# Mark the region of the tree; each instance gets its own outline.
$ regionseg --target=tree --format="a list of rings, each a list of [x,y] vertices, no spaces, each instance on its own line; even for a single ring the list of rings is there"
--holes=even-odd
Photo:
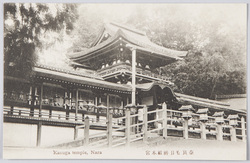
[[[176,86],[174,90],[187,94],[207,98],[214,98],[216,94],[225,94],[246,93],[246,23],[245,25],[246,19],[242,21],[242,16],[244,19],[244,15],[238,15],[236,16],[228,13],[218,6],[196,6],[190,7],[180,5],[170,6],[162,6],[163,7],[156,6],[156,9],[147,10],[142,13],[142,11],[136,10],[132,17],[129,19],[128,23],[133,23],[133,26],[139,29],[146,30],[148,35],[152,41],[167,48],[188,51],[188,56],[182,61],[177,62],[167,66],[163,70],[167,76],[171,77]],[[231,6],[227,6],[234,10],[238,10],[237,7]],[[210,16],[215,14],[215,17]]]
[[[189,4],[169,4],[141,5],[137,5],[129,6],[131,12],[122,12],[128,16],[126,17],[117,16],[127,5],[119,6],[115,6],[118,12],[114,12],[114,8],[109,8],[111,15],[106,13],[106,8],[101,6],[83,10],[83,13],[78,23],[77,35],[81,35],[77,41],[76,47],[89,47],[94,38],[99,33],[97,32],[108,16],[110,21],[114,21],[146,32],[151,41],[161,46],[172,49],[184,51],[188,51],[188,56],[182,60],[160,69],[165,75],[170,76],[175,84],[175,90],[182,93],[207,98],[212,98],[217,94],[223,94],[246,93],[246,19],[244,19],[244,12],[241,7],[235,5]]]
[[[65,29],[69,33],[73,28],[73,22],[77,19],[78,15],[77,14],[76,5],[72,4],[49,4],[17,3],[5,3],[4,6],[4,72],[5,75],[12,75],[22,77],[29,77],[31,72],[32,68],[36,62],[37,58],[36,54],[36,50],[42,50],[44,46],[43,45],[42,37],[53,32],[57,33]]]

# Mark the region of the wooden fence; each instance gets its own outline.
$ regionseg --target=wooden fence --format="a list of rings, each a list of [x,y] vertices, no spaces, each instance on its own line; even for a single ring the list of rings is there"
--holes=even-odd
[[[132,142],[142,140],[143,142],[147,142],[149,138],[162,136],[165,140],[168,136],[175,136],[182,137],[185,139],[193,138],[200,139],[213,139],[221,141],[223,140],[238,141],[246,141],[246,117],[242,116],[236,119],[236,125],[230,125],[230,119],[224,119],[223,123],[216,123],[216,117],[208,116],[208,121],[201,121],[201,114],[192,113],[190,120],[183,118],[184,111],[172,110],[168,109],[166,103],[162,103],[160,108],[149,112],[146,105],[139,109],[132,108],[125,108],[125,116],[116,118],[113,118],[113,112],[108,112],[107,118],[93,122],[90,121],[89,117],[81,117],[69,116],[53,113],[55,114],[49,114],[45,112],[33,111],[32,113],[32,117],[36,117],[40,120],[45,119],[53,119],[69,121],[79,121],[83,124],[76,124],[75,129],[74,140],[82,139],[85,146],[106,146],[110,147],[125,146],[129,147]],[[4,115],[24,117],[31,117],[30,111],[11,107],[9,108],[4,108]],[[100,132],[96,134],[90,134],[90,128],[92,125],[99,126],[103,126],[105,130],[100,130]],[[84,138],[77,138],[78,129],[84,128]],[[41,141],[38,137],[38,147]],[[131,109],[138,111],[132,113]],[[152,117],[149,121],[148,117]],[[37,124],[41,126],[41,123]]]

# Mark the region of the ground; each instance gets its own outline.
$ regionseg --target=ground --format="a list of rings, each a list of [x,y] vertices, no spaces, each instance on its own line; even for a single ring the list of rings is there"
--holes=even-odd
[[[186,140],[182,138],[168,138],[167,140],[163,140],[159,141],[160,139],[159,137],[157,141],[151,139],[147,145],[141,141],[133,143],[129,148],[123,147],[111,148],[113,149],[105,148],[100,148],[96,149],[93,147],[77,147],[64,149],[60,148],[55,149],[53,148],[36,148],[4,147],[3,152],[4,158],[28,158],[32,159],[37,158],[66,158],[70,159],[74,158],[81,159],[112,159],[110,158],[119,159],[181,159],[204,160],[246,160],[246,143],[242,142],[220,141],[214,140],[210,140],[190,139]]]

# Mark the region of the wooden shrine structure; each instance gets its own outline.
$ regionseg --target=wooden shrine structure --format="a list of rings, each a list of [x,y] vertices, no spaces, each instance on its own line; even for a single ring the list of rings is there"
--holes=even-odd
[[[131,28],[114,23],[107,23],[103,28],[90,48],[84,51],[77,52],[68,54],[73,69],[69,70],[50,67],[42,65],[36,65],[33,69],[32,80],[28,80],[7,76],[4,77],[4,123],[14,123],[37,124],[37,146],[41,145],[41,131],[42,126],[53,126],[70,127],[74,128],[74,142],[87,145],[91,142],[91,138],[98,137],[102,137],[102,145],[106,144],[110,147],[125,145],[129,146],[131,142],[139,140],[147,141],[147,139],[153,135],[163,136],[165,138],[169,136],[183,137],[187,139],[190,137],[206,139],[228,140],[235,141],[246,141],[246,110],[238,110],[225,103],[186,95],[173,92],[171,88],[173,84],[170,78],[161,74],[161,67],[182,59],[186,56],[187,52],[168,49],[155,44],[150,41],[145,33]],[[78,138],[78,130],[84,128],[84,137]],[[91,135],[89,131],[92,129],[103,131],[95,135]],[[89,70],[82,71],[82,67]]]

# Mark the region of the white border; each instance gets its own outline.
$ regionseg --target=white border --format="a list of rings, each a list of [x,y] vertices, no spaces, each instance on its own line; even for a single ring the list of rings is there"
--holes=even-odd
[[[0,45],[1,52],[0,67],[2,67],[1,71],[0,72],[0,80],[1,84],[0,85],[0,90],[2,91],[0,94],[0,105],[2,109],[3,107],[3,4],[5,3],[9,3],[13,2],[14,3],[20,2],[47,3],[244,3],[248,4],[247,9],[249,8],[250,1],[248,0],[31,0],[2,0],[1,2],[0,11],[2,11],[2,13],[0,17],[1,22],[0,27],[0,34],[1,36],[0,40],[1,44]],[[31,163],[35,162],[37,163],[46,161],[47,162],[51,162],[55,163],[62,162],[75,162],[79,163],[86,162],[96,163],[100,161],[101,160],[3,160],[3,152],[1,147],[0,154],[0,162],[6,163],[9,162],[14,163],[12,162],[27,163],[25,162]],[[134,162],[138,163],[151,162],[166,162],[166,160],[102,160],[102,162],[109,162],[114,163],[118,161],[123,163]],[[3,127],[3,113],[1,108],[0,111],[0,121],[1,119],[0,128],[0,144],[2,148],[3,142],[3,133],[2,135]],[[248,138],[247,149],[249,153],[249,136],[250,134],[249,121],[248,119],[247,128],[247,132]],[[250,71],[250,67],[248,64],[247,69],[247,83],[249,86],[250,82],[250,77],[249,73]],[[192,160],[185,160],[181,161],[167,160],[167,162],[172,163],[172,162],[177,163],[185,161],[186,162],[195,162]],[[248,9],[247,11],[247,28],[249,31],[249,17],[250,15]],[[247,41],[247,53],[248,55],[249,51],[250,46],[249,41]],[[250,56],[249,58],[247,54],[247,63],[250,63]],[[249,159],[249,154],[248,152],[247,161],[242,161],[245,162],[250,162]],[[246,40],[249,40],[250,36],[250,32],[247,32],[248,39]],[[250,100],[248,96],[247,97],[247,107],[248,105]],[[250,90],[247,86],[247,93],[249,96]],[[216,162],[229,162],[227,161],[213,161]],[[250,114],[248,110],[247,115],[250,118]],[[241,161],[229,161],[232,162],[243,162]],[[194,161],[197,162],[206,162],[204,161]]]

